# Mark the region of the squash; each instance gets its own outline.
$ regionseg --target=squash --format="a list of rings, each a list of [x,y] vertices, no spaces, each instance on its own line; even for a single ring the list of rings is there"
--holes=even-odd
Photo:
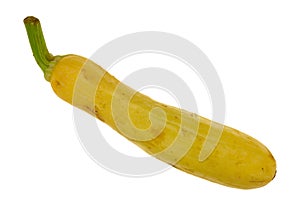
[[[24,21],[34,57],[44,73],[45,79],[49,81],[56,95],[68,103],[89,113],[107,124],[113,129],[141,148],[146,152],[180,170],[216,183],[235,188],[248,189],[261,187],[267,184],[276,176],[276,162],[270,151],[260,142],[248,135],[230,127],[212,121],[193,113],[161,103],[133,89],[119,81],[100,66],[88,59],[77,55],[54,56],[49,53],[44,39],[40,23],[37,18],[31,16],[24,19]],[[207,148],[215,148],[209,152]]]

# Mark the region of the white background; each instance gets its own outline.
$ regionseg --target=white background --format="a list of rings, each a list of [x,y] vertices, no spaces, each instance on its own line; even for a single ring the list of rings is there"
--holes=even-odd
[[[261,0],[245,1],[234,0],[188,1],[117,1],[56,1],[20,1],[13,0],[2,2],[0,7],[1,23],[0,53],[1,57],[1,71],[0,92],[1,96],[0,119],[1,123],[0,138],[0,205],[167,205],[239,205],[290,204],[297,205],[300,201],[298,197],[300,180],[299,173],[299,132],[300,100],[299,96],[300,40],[300,4],[298,0],[272,1]],[[144,178],[132,178],[120,176],[109,172],[95,164],[84,151],[77,137],[73,122],[73,108],[55,96],[33,59],[22,20],[29,15],[37,16],[41,20],[49,49],[53,54],[64,54],[73,53],[88,57],[104,44],[120,36],[134,32],[152,30],[169,32],[180,36],[193,42],[207,55],[214,65],[223,84],[226,98],[226,124],[252,135],[268,146],[277,160],[278,170],[276,178],[267,186],[256,190],[239,190],[225,187],[197,178],[174,169],[155,176]]]

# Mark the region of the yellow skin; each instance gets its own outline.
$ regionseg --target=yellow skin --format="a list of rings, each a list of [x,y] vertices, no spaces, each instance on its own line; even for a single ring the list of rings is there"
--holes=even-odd
[[[161,160],[171,164],[175,167],[189,173],[227,186],[247,189],[259,187],[263,186],[272,180],[275,174],[276,168],[276,164],[272,155],[266,147],[253,138],[232,128],[224,126],[221,137],[216,147],[207,159],[203,161],[199,161],[199,155],[212,122],[204,118],[188,112],[184,111],[184,115],[189,114],[191,118],[183,123],[181,121],[182,110],[158,102],[124,85],[98,65],[85,58],[74,55],[68,55],[59,60],[53,68],[52,76],[50,82],[55,93],[64,100],[92,114],[126,137],[145,151],[151,155],[155,155]],[[116,121],[122,121],[113,116],[112,98],[119,98],[120,103],[119,107],[127,109],[128,99],[121,96],[131,96],[132,92],[134,94],[128,106],[131,121],[134,126],[144,130],[152,126],[149,118],[149,114],[153,108],[160,108],[166,113],[166,121],[163,130],[152,140],[141,140],[126,134],[130,132],[122,130],[116,126]],[[173,148],[173,152],[160,153],[170,146],[176,140],[179,130],[183,128],[187,131],[179,141],[183,145],[191,145],[186,154],[180,159],[172,159],[174,154],[182,152]],[[194,122],[190,123],[192,121],[197,121],[199,125],[196,131],[196,138],[194,140],[188,136],[193,136]],[[162,117],[153,115],[152,124],[156,121],[161,122]],[[117,87],[123,87],[123,95],[116,91]],[[72,96],[76,95],[76,101]]]
[[[266,185],[274,178],[276,171],[276,162],[269,150],[261,143],[255,139],[237,130],[217,123],[192,113],[160,103],[136,91],[120,82],[97,64],[83,57],[75,55],[67,55],[53,59],[45,75],[49,80],[54,91],[61,99],[95,116],[148,153],[165,162],[183,171],[208,180],[214,182],[231,187],[245,189],[257,188]]]

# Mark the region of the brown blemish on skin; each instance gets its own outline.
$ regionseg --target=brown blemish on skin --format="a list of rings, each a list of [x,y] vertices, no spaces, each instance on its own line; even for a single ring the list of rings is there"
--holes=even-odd
[[[160,106],[162,106],[166,108],[168,108],[168,105],[163,104]]]
[[[84,79],[89,80],[88,75],[86,69],[83,68],[81,71],[81,73],[84,78]]]
[[[248,182],[253,183],[265,183],[267,181],[263,180],[251,180]]]
[[[94,112],[90,107],[85,105],[84,107],[83,105],[83,108],[84,110],[89,112],[90,113],[94,113]]]
[[[101,120],[101,121],[105,123],[105,121],[102,116],[101,116],[98,114],[96,114],[97,118]]]
[[[274,179],[277,173],[277,171],[276,169],[273,177],[272,180]]]
[[[59,81],[55,80],[56,81],[53,81],[54,86],[59,87],[61,86],[61,83]]]
[[[94,112],[94,113],[98,119],[105,123],[105,121],[101,115],[100,114],[97,108],[96,108]]]

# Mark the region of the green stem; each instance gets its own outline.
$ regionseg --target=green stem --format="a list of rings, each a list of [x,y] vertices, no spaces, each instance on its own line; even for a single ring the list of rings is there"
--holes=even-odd
[[[60,57],[58,56],[54,56],[48,51],[44,37],[39,19],[36,18],[32,16],[31,16],[24,18],[24,22],[29,40],[32,51],[36,61],[39,66],[42,70],[44,74],[46,80],[50,81],[51,74],[53,65],[58,60],[56,59]]]

